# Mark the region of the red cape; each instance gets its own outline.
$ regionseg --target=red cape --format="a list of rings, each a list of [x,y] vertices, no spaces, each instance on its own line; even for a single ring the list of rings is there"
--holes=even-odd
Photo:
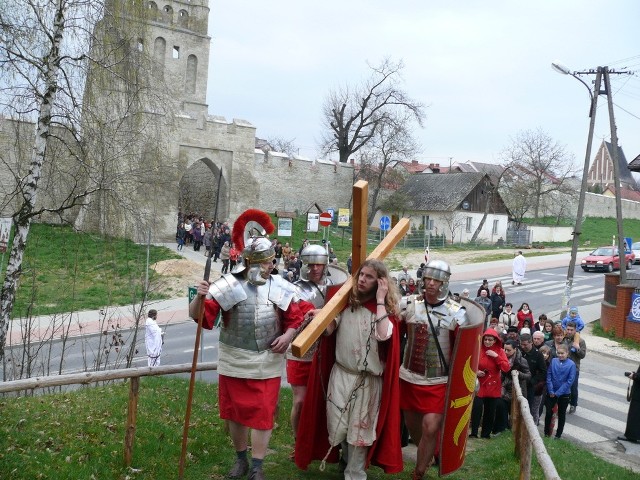
[[[325,394],[331,370],[335,361],[335,333],[331,336],[323,337],[314,357],[296,437],[295,464],[304,471],[313,460],[322,460],[330,447],[327,427]],[[382,468],[386,474],[402,472],[404,467],[402,456],[400,430],[401,421],[399,401],[399,372],[400,356],[398,323],[396,317],[390,316],[389,318],[393,326],[393,334],[388,341],[380,343],[380,355],[386,362],[383,378],[383,387],[379,414],[376,431],[376,440],[369,449],[367,462]],[[333,448],[327,460],[331,463],[338,463],[337,449]],[[363,305],[374,314],[376,310],[375,299]]]

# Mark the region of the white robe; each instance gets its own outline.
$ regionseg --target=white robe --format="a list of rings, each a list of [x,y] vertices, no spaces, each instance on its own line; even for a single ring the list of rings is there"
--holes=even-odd
[[[517,284],[521,283],[524,278],[526,270],[526,258],[522,255],[517,255],[513,261],[513,272],[512,274],[513,282]]]
[[[162,330],[152,318],[148,317],[146,320],[145,329],[145,343],[148,360],[148,366],[160,366],[160,357],[162,349],[163,340],[162,335]]]

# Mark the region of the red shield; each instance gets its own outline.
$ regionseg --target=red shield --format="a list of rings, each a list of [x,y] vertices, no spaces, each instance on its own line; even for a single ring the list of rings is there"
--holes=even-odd
[[[463,299],[463,306],[467,308],[468,323],[459,329],[454,347],[445,402],[445,413],[443,425],[441,432],[441,439],[439,471],[440,475],[447,475],[459,469],[464,462],[468,430],[470,421],[476,380],[481,338],[483,333],[485,313],[483,308],[473,302]]]

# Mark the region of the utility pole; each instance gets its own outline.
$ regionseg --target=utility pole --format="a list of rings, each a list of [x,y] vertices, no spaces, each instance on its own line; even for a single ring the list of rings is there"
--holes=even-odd
[[[604,66],[603,70],[605,87],[605,91],[607,96],[610,125],[611,139],[613,154],[613,167],[615,187],[616,210],[618,231],[618,248],[620,268],[620,284],[626,284],[627,277],[626,272],[627,267],[626,256],[625,240],[623,232],[623,222],[621,198],[621,190],[618,157],[618,144],[617,131],[615,121],[609,72],[608,67]]]
[[[608,102],[613,154],[614,180],[616,187],[616,213],[618,229],[618,248],[620,255],[620,284],[626,283],[626,257],[624,253],[624,240],[622,222],[622,214],[618,156],[618,146],[609,76],[611,74],[629,74],[633,72],[618,72],[610,70],[607,66],[580,72],[573,72],[566,67],[558,63],[553,63],[552,67],[560,73],[570,75],[577,79],[588,89],[591,101],[589,110],[590,122],[577,214],[574,228],[571,255],[565,287],[562,297],[561,318],[565,316],[571,302],[571,296],[578,249],[582,227],[584,208],[587,186],[587,178],[589,169],[595,124],[597,101],[599,94],[607,95]],[[596,74],[593,93],[590,88],[578,75],[591,75]],[[604,77],[605,89],[601,91],[601,84]]]

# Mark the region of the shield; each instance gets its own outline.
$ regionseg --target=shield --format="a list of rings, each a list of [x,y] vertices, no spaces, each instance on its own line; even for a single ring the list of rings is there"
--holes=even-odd
[[[474,302],[464,298],[460,301],[467,311],[468,323],[459,328],[454,347],[445,400],[445,411],[443,425],[441,431],[439,474],[444,475],[450,474],[460,468],[464,462],[468,430],[470,421],[475,388],[481,340],[483,332],[485,312],[481,306]]]

